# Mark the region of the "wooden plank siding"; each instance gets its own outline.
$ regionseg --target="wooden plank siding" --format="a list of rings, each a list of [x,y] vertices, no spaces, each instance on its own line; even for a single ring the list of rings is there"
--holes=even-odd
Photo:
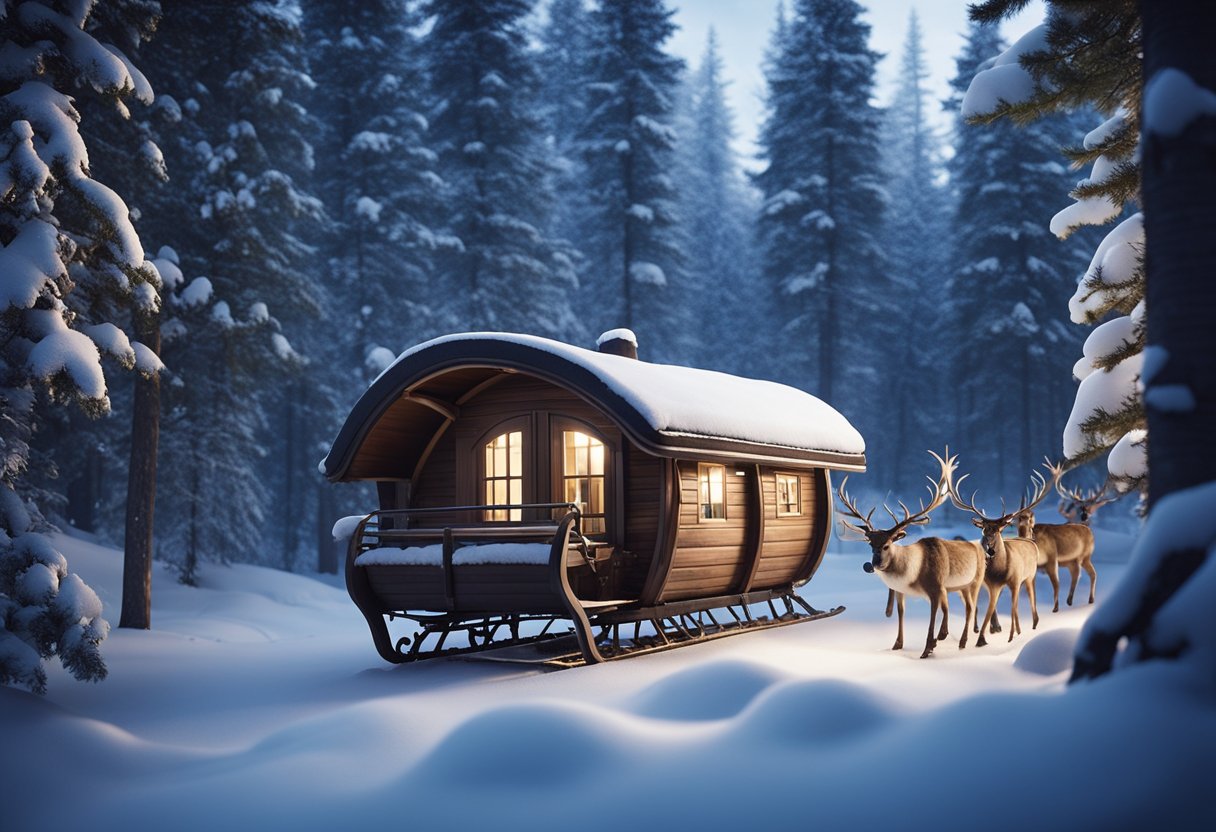
[[[818,471],[779,469],[762,466],[760,475],[765,519],[759,562],[749,590],[779,587],[794,582],[811,556],[818,553],[812,550],[812,544],[816,541],[819,524],[827,522],[826,518],[820,519],[817,515],[820,505],[820,477]],[[801,514],[797,516],[778,516],[776,501],[776,476],[778,472],[799,474]]]
[[[705,521],[699,518],[698,461],[680,460],[676,463],[679,480],[678,526],[670,565],[661,596],[663,602],[727,594],[739,586],[746,577],[750,564],[747,554],[748,512],[748,476],[737,476],[735,466],[726,465],[725,490],[726,518]]]

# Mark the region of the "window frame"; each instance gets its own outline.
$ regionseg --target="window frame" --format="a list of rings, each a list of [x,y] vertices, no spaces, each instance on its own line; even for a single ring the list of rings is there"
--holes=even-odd
[[[570,431],[582,433],[600,442],[604,449],[604,466],[603,481],[604,487],[602,520],[604,527],[603,531],[589,533],[583,528],[583,534],[592,539],[609,540],[615,537],[616,503],[615,497],[616,479],[615,465],[616,447],[603,433],[594,426],[579,418],[558,414],[550,414],[549,420],[550,476],[552,498],[554,502],[566,502],[565,446],[564,434]],[[600,518],[598,513],[592,517]]]
[[[698,462],[697,473],[697,517],[699,523],[706,523],[715,524],[727,522],[729,518],[728,503],[728,489],[725,463]],[[721,470],[722,496],[722,517],[705,516],[704,508],[708,504],[712,515],[712,481],[706,473],[713,469]],[[703,501],[703,485],[708,485],[711,492],[708,503]]]
[[[520,506],[534,502],[535,484],[535,474],[532,420],[528,415],[522,415],[501,421],[481,435],[473,444],[473,452],[476,459],[475,504],[484,505],[500,504],[487,499],[486,488],[491,479],[508,481],[508,505],[514,505],[509,498],[510,480],[520,479]],[[521,433],[521,472],[519,477],[490,477],[486,466],[486,447],[503,435],[515,432]],[[518,518],[510,518],[511,511],[507,510],[508,515],[506,519],[494,518],[491,510],[482,510],[480,519],[484,522],[501,523],[523,523],[522,510]]]
[[[796,472],[784,471],[774,471],[774,478],[775,516],[779,519],[804,517],[802,494],[803,490],[802,475]],[[794,479],[797,488],[796,499],[796,507],[794,511],[784,510],[780,490],[780,484],[783,477]]]

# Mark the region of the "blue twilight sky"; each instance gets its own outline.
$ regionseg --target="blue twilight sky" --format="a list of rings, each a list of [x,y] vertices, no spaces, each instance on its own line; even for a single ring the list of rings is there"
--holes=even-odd
[[[728,92],[739,135],[738,148],[747,167],[756,167],[754,140],[763,114],[762,99],[764,84],[761,63],[776,18],[777,0],[671,0],[676,9],[675,19],[681,28],[668,43],[669,50],[685,59],[691,69],[699,64],[711,25],[716,31],[730,86]],[[886,104],[890,99],[911,9],[915,9],[920,19],[930,74],[929,83],[935,99],[947,97],[949,79],[955,72],[954,59],[961,48],[966,25],[966,0],[859,0],[869,11],[865,18],[872,28],[871,47],[887,56],[879,65],[878,104]],[[1016,19],[1004,27],[1007,40],[1013,40],[1043,19],[1042,3],[1034,2]],[[949,122],[936,108],[944,132]],[[785,0],[787,12],[794,0]]]

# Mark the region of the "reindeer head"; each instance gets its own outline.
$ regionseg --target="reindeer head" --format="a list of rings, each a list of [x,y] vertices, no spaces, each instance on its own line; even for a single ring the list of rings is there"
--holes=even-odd
[[[944,503],[950,492],[950,478],[956,466],[957,457],[950,456],[947,447],[945,459],[929,451],[941,468],[938,480],[928,477],[931,500],[927,505],[922,502],[917,512],[912,513],[902,501],[897,501],[904,517],[898,517],[884,502],[883,507],[895,524],[888,528],[877,528],[871,521],[876,508],[863,515],[845,490],[848,477],[844,478],[837,490],[837,495],[842,506],[841,526],[868,542],[872,551],[872,560],[862,566],[867,572],[887,570],[891,563],[893,546],[906,536],[906,531],[910,526],[927,524],[932,511]]]
[[[996,556],[998,547],[1003,546],[1001,540],[1002,532],[1015,518],[1025,514],[1030,516],[1031,527],[1033,527],[1033,510],[1044,498],[1051,488],[1048,482],[1040,473],[1034,471],[1032,478],[1035,487],[1033,495],[1029,499],[1023,494],[1019,508],[1011,512],[1005,513],[1005,504],[1002,497],[1001,506],[1002,514],[996,517],[989,517],[974,504],[977,491],[973,493],[970,501],[964,501],[958,494],[957,486],[961,486],[969,474],[961,477],[956,485],[952,485],[950,496],[955,507],[973,513],[973,524],[981,530],[981,546],[987,558],[991,559]],[[1048,461],[1046,466],[1051,474],[1053,484],[1058,478],[1061,468],[1053,465]]]
[[[1111,486],[1111,481],[1109,477],[1099,488],[1082,491],[1074,489],[1065,488],[1061,482],[1056,482],[1056,490],[1064,498],[1059,505],[1059,512],[1068,522],[1088,525],[1092,517],[1098,508],[1118,499],[1121,495],[1116,491],[1108,496],[1107,493]]]

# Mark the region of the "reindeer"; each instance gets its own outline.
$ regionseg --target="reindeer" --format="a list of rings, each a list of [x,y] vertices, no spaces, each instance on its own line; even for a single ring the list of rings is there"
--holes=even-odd
[[[1117,499],[1119,495],[1105,496],[1110,484],[1109,480],[1099,489],[1083,493],[1064,488],[1057,473],[1054,481],[1056,489],[1065,500],[1061,502],[1059,511],[1071,522],[1063,524],[1037,524],[1033,510],[1028,508],[1017,515],[1018,536],[1034,539],[1040,550],[1039,567],[1047,573],[1053,587],[1053,613],[1058,611],[1059,586],[1058,567],[1061,563],[1070,571],[1070,586],[1066,602],[1071,607],[1082,567],[1091,579],[1089,603],[1094,604],[1097,574],[1092,562],[1094,547],[1093,533],[1088,526],[1088,520],[1099,507]]]
[[[969,475],[964,475],[955,486],[952,482],[950,492],[951,500],[956,507],[974,514],[973,523],[981,529],[980,547],[986,559],[983,581],[988,590],[989,602],[984,620],[980,627],[977,647],[986,645],[985,632],[995,613],[996,603],[1003,587],[1009,587],[1012,600],[1008,642],[1021,632],[1018,605],[1021,587],[1026,586],[1032,614],[1032,630],[1039,622],[1034,583],[1039,557],[1038,548],[1033,540],[1022,538],[1004,538],[1002,531],[1018,513],[1041,502],[1049,489],[1047,482],[1038,472],[1033,475],[1037,489],[1028,506],[1024,495],[1018,510],[992,518],[987,517],[975,504],[975,493],[968,503],[959,497],[957,489]]]
[[[947,449],[945,459],[930,451],[942,470],[937,480],[929,477],[930,502],[913,514],[900,500],[903,518],[899,518],[884,503],[883,507],[894,521],[894,526],[884,529],[876,528],[871,521],[875,508],[864,516],[845,490],[847,476],[840,484],[837,493],[845,515],[857,523],[841,519],[842,526],[865,538],[872,550],[872,560],[862,566],[867,573],[877,573],[894,595],[889,595],[888,612],[892,600],[898,599],[898,634],[892,650],[902,650],[904,638],[904,595],[911,594],[928,599],[931,607],[927,639],[921,658],[930,657],[938,641],[948,635],[948,592],[957,591],[962,595],[967,612],[959,649],[966,648],[969,630],[975,618],[977,596],[983,578],[984,560],[978,546],[971,542],[929,537],[905,545],[895,545],[906,536],[907,527],[929,523],[929,514],[943,504],[951,491],[950,481],[958,457],[951,457]],[[934,633],[939,607],[942,611],[941,629],[935,639]]]

